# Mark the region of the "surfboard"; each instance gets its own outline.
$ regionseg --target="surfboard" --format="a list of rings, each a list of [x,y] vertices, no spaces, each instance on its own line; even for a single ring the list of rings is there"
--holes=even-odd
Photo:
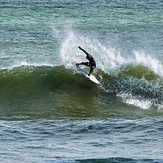
[[[82,66],[78,65],[76,65],[78,72],[79,72],[85,76],[87,78],[93,82],[100,85],[101,83],[97,80],[95,76],[91,74],[92,75],[88,76],[88,72],[85,70],[84,70]]]

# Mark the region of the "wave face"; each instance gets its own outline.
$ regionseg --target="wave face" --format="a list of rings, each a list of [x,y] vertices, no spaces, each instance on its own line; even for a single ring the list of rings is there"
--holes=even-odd
[[[160,80],[161,81],[160,77],[150,70],[142,65],[134,66],[126,66],[126,69],[123,65],[118,71],[118,75],[110,75],[98,69],[97,69],[95,74],[97,79],[102,83],[101,88],[87,79],[82,75],[78,73],[74,65],[74,69],[67,69],[63,66],[52,67],[48,66],[24,66],[16,67],[10,70],[6,69],[0,71],[1,78],[0,79],[0,88],[1,92],[0,94],[1,116],[5,118],[9,116],[8,111],[12,114],[16,117],[20,114],[20,118],[28,118],[28,116],[35,118],[39,118],[47,116],[47,118],[56,117],[104,117],[116,115],[118,116],[125,115],[134,116],[136,112],[141,115],[145,110],[147,114],[161,115],[162,111],[163,91]],[[124,106],[126,109],[119,109]],[[110,114],[110,109],[114,111]],[[137,109],[141,109],[139,113]],[[79,112],[82,111],[82,114]],[[117,105],[121,106],[117,107]]]

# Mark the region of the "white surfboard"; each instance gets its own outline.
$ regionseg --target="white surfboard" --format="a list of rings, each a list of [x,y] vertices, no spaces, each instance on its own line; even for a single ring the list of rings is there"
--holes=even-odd
[[[101,83],[95,78],[96,77],[91,74],[90,76],[88,76],[88,72],[87,71],[83,69],[84,68],[80,66],[76,66],[78,71],[81,73],[87,78],[93,82],[100,85]]]

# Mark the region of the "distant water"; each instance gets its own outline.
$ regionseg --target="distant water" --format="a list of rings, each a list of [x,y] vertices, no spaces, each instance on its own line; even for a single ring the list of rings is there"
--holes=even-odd
[[[65,1],[49,0],[0,0],[0,162],[7,163],[19,162],[28,163],[63,163],[119,163],[123,162],[128,163],[159,163],[163,162],[163,11],[163,0],[122,0],[100,1],[85,0],[81,1],[69,0]],[[93,55],[97,63],[97,67],[94,74],[101,83],[101,87],[96,85],[77,72],[75,65],[76,62],[86,61],[85,56],[78,48],[78,45],[82,47],[88,52]]]

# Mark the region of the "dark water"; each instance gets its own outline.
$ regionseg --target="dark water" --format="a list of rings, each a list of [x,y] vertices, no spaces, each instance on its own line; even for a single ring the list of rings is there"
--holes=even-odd
[[[5,163],[16,162],[41,162],[50,163],[57,162],[97,163],[112,162],[117,163],[121,162],[142,163],[146,162],[157,163],[163,162],[163,80],[163,60],[162,56],[163,50],[163,40],[162,36],[163,32],[163,3],[161,0],[151,1],[153,0],[129,1],[125,0],[105,1],[80,1],[70,0],[66,1],[46,0],[43,1],[39,0],[0,0],[0,120],[0,161]],[[80,46],[93,55],[97,63],[97,67],[94,73],[97,79],[101,82],[101,86],[96,85],[77,72],[75,65],[76,62],[86,61],[85,56],[77,47]]]
[[[67,120],[41,120],[19,121],[4,121],[0,123],[1,133],[1,155],[3,156],[1,159],[7,162],[13,161],[14,162],[20,161],[21,162],[63,162],[64,160],[68,160],[67,162],[84,162],[111,162],[118,162],[122,161],[127,162],[149,162],[161,162],[162,157],[162,122],[161,118],[144,118],[140,119],[110,118],[101,120],[96,118],[97,119],[79,120],[75,119]]]

